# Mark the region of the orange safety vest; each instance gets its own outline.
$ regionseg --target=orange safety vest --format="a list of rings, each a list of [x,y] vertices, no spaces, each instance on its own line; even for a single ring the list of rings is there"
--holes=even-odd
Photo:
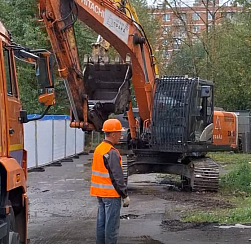
[[[103,156],[108,153],[111,149],[113,149],[117,151],[119,155],[121,168],[122,168],[122,162],[121,157],[117,149],[114,148],[110,143],[103,141],[103,142],[99,144],[96,148],[94,152],[93,159],[92,169],[90,194],[93,196],[104,197],[120,197],[120,196],[117,192],[113,186],[110,178],[109,173],[104,163]]]

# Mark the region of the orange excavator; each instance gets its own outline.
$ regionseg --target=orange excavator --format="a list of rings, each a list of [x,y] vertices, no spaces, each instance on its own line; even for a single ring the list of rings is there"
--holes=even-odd
[[[95,130],[101,132],[102,125],[111,113],[120,114],[127,111],[130,130],[129,143],[135,157],[131,160],[124,164],[127,174],[155,172],[181,174],[183,185],[196,190],[216,190],[218,186],[219,167],[209,158],[205,157],[206,152],[222,150],[233,150],[237,146],[236,127],[236,116],[232,113],[214,112],[214,86],[212,82],[199,79],[177,76],[160,78],[152,48],[134,10],[129,1],[119,0],[40,0],[40,15],[45,26],[55,55],[59,66],[59,74],[64,79],[70,99],[72,108],[72,119],[71,126],[81,128],[85,131]],[[100,35],[107,43],[115,48],[120,56],[120,62],[111,63],[105,55],[104,45],[96,45],[94,55],[90,58],[85,58],[83,71],[80,66],[74,32],[74,23],[78,18]],[[135,117],[132,110],[131,99],[131,87],[133,88],[138,108],[139,116]]]
[[[130,130],[130,137],[129,144],[135,155],[134,159],[124,163],[126,177],[131,174],[152,172],[171,173],[181,175],[183,185],[196,190],[217,190],[219,170],[218,166],[209,158],[205,157],[206,153],[210,151],[235,149],[237,145],[236,117],[233,113],[215,112],[213,98],[214,88],[213,83],[196,78],[191,78],[179,76],[171,77],[159,76],[155,58],[150,44],[133,8],[127,0],[39,0],[40,15],[48,34],[58,66],[58,70],[65,83],[72,109],[72,116],[71,127],[80,128],[84,131],[101,130],[103,122],[112,114],[120,114],[127,111]],[[1,196],[0,211],[0,244],[27,244],[27,208],[28,202],[26,193],[27,159],[23,143],[23,124],[30,121],[27,117],[27,113],[21,106],[15,64],[15,57],[35,65],[39,86],[39,100],[46,108],[40,119],[55,102],[54,96],[53,77],[51,71],[52,57],[47,50],[32,50],[19,46],[13,42],[8,31],[0,23],[0,103],[1,107],[0,114],[1,132],[0,141],[0,164]],[[87,57],[84,61],[83,70],[80,66],[74,32],[74,24],[78,18],[99,34],[106,42],[117,50],[120,56],[118,60],[110,63],[103,50],[107,46],[96,44],[96,49],[91,58]],[[134,115],[131,102],[131,88],[133,88],[139,112],[139,117]]]

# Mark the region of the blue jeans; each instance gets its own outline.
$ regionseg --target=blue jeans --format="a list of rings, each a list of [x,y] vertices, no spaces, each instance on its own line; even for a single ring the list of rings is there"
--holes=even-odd
[[[98,197],[98,210],[97,219],[96,240],[96,244],[116,244],[117,242],[119,232],[120,220],[121,198],[104,198]]]

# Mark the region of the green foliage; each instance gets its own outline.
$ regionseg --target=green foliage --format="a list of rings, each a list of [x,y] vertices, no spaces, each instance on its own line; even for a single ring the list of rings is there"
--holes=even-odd
[[[215,49],[219,51],[214,53],[214,60],[215,58],[214,66],[215,82],[216,90],[215,88],[216,105],[223,107],[227,110],[249,109],[251,106],[250,94],[251,96],[250,84],[251,72],[250,68],[251,62],[251,30],[247,27],[251,24],[250,13],[241,15],[236,23],[226,22],[221,26],[216,29]]]
[[[40,28],[41,24],[38,21],[38,5],[37,0],[25,0],[27,1],[19,0],[14,0],[10,1],[1,1],[0,6],[1,11],[0,14],[0,19],[10,31],[15,42],[24,46],[30,47],[34,49],[43,47],[44,48],[49,48],[49,43],[47,39],[47,36],[44,29]]]
[[[215,209],[210,211],[204,212],[198,211],[200,212],[195,212],[189,213],[184,216],[183,216],[182,220],[186,222],[197,222],[202,223],[206,222],[226,224],[245,223],[251,222],[251,209],[250,205],[251,203],[251,199],[250,197],[248,198],[239,198],[235,199],[235,204],[239,207],[228,209]]]
[[[92,30],[82,22],[78,21],[77,21],[74,26],[75,36],[77,44],[78,52],[80,63],[84,59],[84,55],[86,54],[90,54],[92,50],[92,43],[95,43],[98,35]]]
[[[234,110],[251,109],[251,91],[250,87],[251,73],[251,31],[249,27],[251,23],[251,14],[250,9],[245,9],[242,14],[236,15],[236,19],[232,20],[226,19],[221,19],[221,25],[218,25],[203,34],[191,45],[188,40],[181,45],[180,50],[174,53],[174,55],[165,72],[170,75],[182,75],[187,74],[194,78],[194,76],[214,81],[215,85],[215,106],[222,107],[226,110]]]
[[[228,173],[221,178],[220,183],[221,188],[223,188],[233,193],[242,194],[246,194],[250,195],[251,193],[251,167],[249,163],[247,162],[241,162],[235,166],[233,170]]]
[[[239,164],[241,162],[247,162],[245,163],[251,162],[251,154],[240,153],[226,152],[211,152],[213,153],[208,153],[207,156],[208,156],[214,160],[215,162],[220,163],[222,167],[227,170],[231,170],[234,166]]]
[[[194,211],[186,213],[183,217],[182,220],[186,222],[214,222],[226,224],[242,223],[246,223],[251,221],[251,206],[250,208],[251,200],[251,167],[250,163],[251,155],[249,154],[245,154],[213,153],[208,154],[211,158],[227,168],[231,170],[220,178],[220,192],[217,197],[228,203],[225,207],[221,208],[215,208],[213,205],[211,209],[204,211]]]
[[[206,54],[204,49],[201,43],[199,42],[198,42],[191,46],[184,44],[183,44],[180,49],[175,52],[174,53],[172,58],[166,70],[165,71],[167,75],[189,75],[189,77],[196,77],[203,73],[205,66],[204,62]]]
[[[251,195],[251,155],[249,154],[232,153],[226,152],[222,153],[219,152],[215,153],[210,153],[206,155],[208,156],[218,163],[223,167],[225,171],[224,175],[220,178],[220,188],[225,192],[231,192],[231,193]]]
[[[152,46],[156,46],[155,45],[157,41],[157,32],[159,28],[159,24],[157,20],[153,19],[149,13],[149,10],[148,5],[146,0],[132,0],[131,2],[135,9],[140,23],[143,27],[147,37],[149,41]]]
[[[38,14],[38,4],[37,0],[14,0],[10,1],[0,1],[0,18],[10,32],[14,41],[23,46],[31,48],[29,49],[43,48],[51,50],[51,48],[46,31],[42,23],[38,22],[39,19]],[[32,65],[17,61],[17,71],[20,94],[23,107],[25,109],[30,113],[41,113],[45,108],[38,103],[37,81],[36,80],[34,67]],[[91,52],[91,44],[95,39],[95,33],[79,21],[75,25],[75,30],[80,60],[83,59],[84,54]],[[63,81],[56,78],[55,81],[56,105],[48,112],[55,114],[69,113],[69,103]],[[57,75],[53,76],[57,78]]]

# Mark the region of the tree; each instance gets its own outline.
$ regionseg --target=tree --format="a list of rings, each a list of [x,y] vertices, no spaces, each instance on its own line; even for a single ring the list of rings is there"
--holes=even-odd
[[[15,42],[31,49],[42,48],[52,51],[50,43],[48,39],[46,31],[43,25],[37,20],[39,19],[38,14],[37,0],[13,0],[11,1],[0,1],[0,18],[11,33],[12,37]],[[18,77],[21,100],[24,108],[30,113],[41,113],[44,109],[38,102],[37,98],[38,94],[37,90],[37,86],[34,69],[31,65],[19,62],[17,62]],[[78,22],[75,25],[75,32],[79,50],[79,56],[81,60],[85,54],[91,52],[91,44],[95,39],[95,34],[86,26],[82,23]],[[69,112],[69,104],[63,81],[57,78],[55,79],[56,105],[48,112],[57,114]]]
[[[172,49],[177,50],[183,48],[185,44],[190,50],[191,62],[195,76],[199,76],[199,71],[202,67],[197,67],[197,52],[195,47],[194,49],[194,43],[197,47],[199,42],[201,47],[203,47],[206,58],[206,63],[207,71],[204,78],[214,80],[213,72],[214,64],[214,51],[214,34],[215,27],[224,17],[224,12],[226,8],[230,13],[233,9],[229,6],[225,6],[231,1],[227,0],[222,4],[220,6],[218,0],[198,0],[193,3],[193,5],[188,4],[187,1],[179,0],[164,0],[160,11],[163,13],[168,13],[172,15],[172,25],[167,27],[164,22],[160,35],[162,39],[162,43],[158,42],[164,53]],[[169,56],[169,60],[180,52],[173,51]],[[168,73],[168,67],[164,70]],[[155,10],[157,14],[160,10]],[[202,30],[201,24],[204,26]],[[164,17],[164,15],[160,17]]]
[[[215,81],[216,90],[215,88],[216,102],[217,106],[221,106],[228,110],[232,110],[251,109],[251,90],[250,86],[251,76],[251,32],[249,28],[251,21],[251,13],[244,11],[235,22],[226,21],[223,25],[216,28],[217,38],[215,41],[215,47],[217,51],[217,55],[215,59]]]

